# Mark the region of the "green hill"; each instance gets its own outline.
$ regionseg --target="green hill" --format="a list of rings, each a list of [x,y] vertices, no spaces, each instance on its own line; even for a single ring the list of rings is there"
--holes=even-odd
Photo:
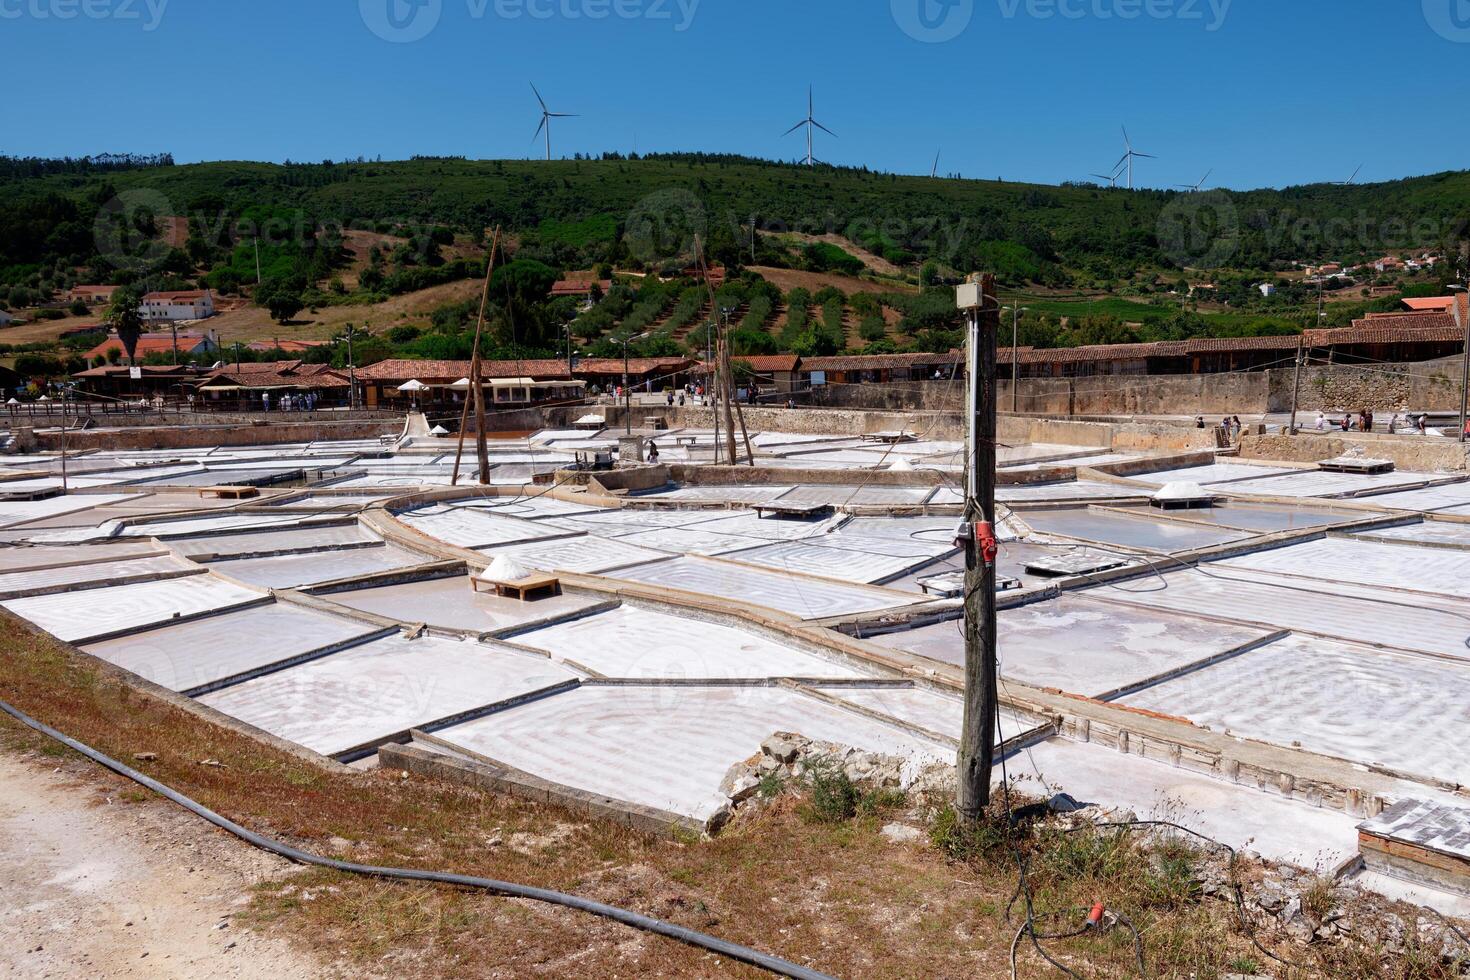
[[[1470,172],[1447,173],[1378,184],[1192,194],[895,176],[854,169],[800,167],[731,157],[674,156],[547,162],[428,159],[386,163],[269,164],[232,162],[125,169],[0,176],[0,279],[14,280],[5,269],[87,256],[97,210],[116,196],[178,215],[199,216],[215,228],[259,206],[298,211],[309,222],[336,222],[358,227],[443,224],[465,231],[502,223],[542,250],[541,260],[567,266],[627,256],[655,259],[683,244],[687,231],[698,230],[731,261],[748,248],[751,218],[764,230],[839,234],[876,253],[911,263],[933,260],[951,269],[993,268],[1008,282],[1030,281],[1054,285],[1127,278],[1141,270],[1213,266],[1266,271],[1295,259],[1372,257],[1388,250],[1443,246],[1463,239],[1470,216]]]

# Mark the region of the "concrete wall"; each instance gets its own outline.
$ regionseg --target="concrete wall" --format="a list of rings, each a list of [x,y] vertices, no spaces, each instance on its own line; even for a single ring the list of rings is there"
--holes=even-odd
[[[1345,433],[1332,436],[1302,434],[1292,437],[1282,435],[1262,436],[1248,436],[1241,441],[1240,458],[1300,462],[1313,462],[1340,457],[1351,451],[1360,450],[1365,457],[1392,460],[1400,470],[1415,472],[1463,472],[1470,468],[1467,464],[1467,448],[1454,439],[1413,439],[1361,433]],[[1363,499],[1371,504],[1372,497]]]
[[[195,448],[215,446],[248,446],[350,439],[370,439],[402,433],[403,421],[400,417],[379,421],[363,421],[334,424],[327,422],[283,423],[225,426],[160,426],[122,430],[85,430],[65,434],[66,448],[73,453],[88,450],[141,450]],[[63,439],[61,432],[36,433],[36,444],[40,450],[61,451]]]
[[[793,433],[856,435],[875,432],[903,430],[922,433],[927,439],[952,440],[964,438],[963,418],[958,414],[907,411],[887,412],[857,409],[816,411],[810,410],[744,406],[743,411],[746,427],[749,432],[775,431]],[[714,408],[687,407],[639,409],[636,405],[632,412],[634,425],[640,425],[645,417],[663,417],[671,427],[712,428],[715,424]],[[599,410],[607,418],[610,428],[621,425],[621,410],[608,407]]]

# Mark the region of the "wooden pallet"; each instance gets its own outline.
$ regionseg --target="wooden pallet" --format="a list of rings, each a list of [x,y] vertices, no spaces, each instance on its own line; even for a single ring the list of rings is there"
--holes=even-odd
[[[212,497],[218,499],[233,499],[240,500],[258,497],[260,493],[259,488],[252,486],[216,486],[200,488],[199,495],[203,498]]]

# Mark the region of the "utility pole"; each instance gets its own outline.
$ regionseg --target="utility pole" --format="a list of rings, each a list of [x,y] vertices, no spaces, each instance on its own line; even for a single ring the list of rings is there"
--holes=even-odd
[[[968,333],[967,356],[967,407],[969,414],[966,460],[966,504],[962,537],[965,549],[965,703],[958,761],[957,814],[968,825],[979,823],[989,802],[998,716],[996,591],[996,541],[994,530],[996,467],[996,362],[1000,311],[993,274],[975,275],[958,289],[958,305],[966,314]]]
[[[705,405],[710,408],[714,419],[714,464],[718,466],[720,459],[720,423],[718,411],[714,409],[711,399],[715,389],[714,354],[714,339],[718,328],[713,318],[707,327],[707,352],[704,397]]]
[[[624,398],[625,430],[625,435],[631,436],[631,391],[629,385],[629,346],[631,338],[624,338],[622,342],[624,354],[624,366],[622,378],[622,383]]]
[[[1019,360],[1017,351],[1018,347],[1018,320],[1020,312],[1028,312],[1030,308],[1023,308],[1014,303],[1009,309],[1013,315],[1013,332],[1011,350],[1012,414],[1019,414]]]
[[[179,359],[177,321],[171,321],[172,343],[172,362],[174,366],[178,365]]]
[[[255,262],[257,269],[257,286],[261,285],[263,281],[261,271],[261,266],[259,246],[258,236],[254,241]]]
[[[1288,431],[1288,435],[1295,435],[1297,431],[1297,422],[1302,370],[1304,358],[1304,335],[1299,339],[1295,362],[1293,399],[1291,416]]]
[[[353,344],[355,326],[349,322],[347,333],[348,355],[349,365],[348,363],[350,385],[349,392],[349,410],[356,410],[357,393],[355,375],[355,362]]]
[[[1461,402],[1459,425],[1459,440],[1463,445],[1467,440],[1466,428],[1470,418],[1470,253],[1465,253],[1465,286],[1451,285],[1450,290],[1463,290],[1467,298],[1465,308],[1467,312],[1460,325],[1464,330],[1465,343],[1463,356],[1462,375]],[[1452,309],[1458,322],[1461,318],[1461,306],[1458,295]]]

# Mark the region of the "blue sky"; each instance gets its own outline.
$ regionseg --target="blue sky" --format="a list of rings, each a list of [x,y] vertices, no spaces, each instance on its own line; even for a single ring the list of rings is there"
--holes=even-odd
[[[0,41],[10,93],[0,106],[0,153],[76,156],[100,151],[171,152],[182,162],[217,159],[308,160],[443,154],[518,159],[543,152],[532,140],[539,113],[528,83],[534,79],[554,110],[583,114],[556,124],[556,153],[703,149],[791,159],[805,153],[801,136],[780,134],[804,116],[807,84],[816,86],[817,117],[841,138],[818,135],[818,156],[830,162],[925,174],[942,147],[941,172],[1054,183],[1109,169],[1123,151],[1120,126],[1126,123],[1138,149],[1160,157],[1139,162],[1136,181],[1144,187],[1192,183],[1213,167],[1212,185],[1243,188],[1346,179],[1361,162],[1364,182],[1465,167],[1470,154],[1470,0],[300,0],[0,0]]]

